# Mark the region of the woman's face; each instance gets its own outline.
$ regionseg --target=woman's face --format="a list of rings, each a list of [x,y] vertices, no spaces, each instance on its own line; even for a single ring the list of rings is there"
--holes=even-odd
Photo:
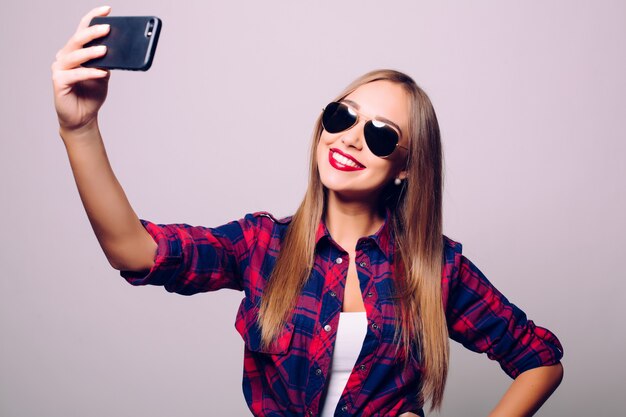
[[[384,187],[396,178],[405,179],[407,174],[403,170],[406,164],[407,150],[399,146],[408,147],[409,98],[403,87],[399,84],[381,80],[362,85],[350,94],[342,101],[357,111],[359,115],[358,123],[347,130],[337,133],[330,133],[323,129],[318,145],[316,154],[318,167],[322,183],[329,191],[352,200],[357,199],[374,203]],[[396,125],[400,132],[399,145],[389,157],[383,159],[375,155],[369,150],[364,137],[364,124],[371,119],[381,120],[392,126]],[[353,162],[346,162],[345,158],[351,159]]]

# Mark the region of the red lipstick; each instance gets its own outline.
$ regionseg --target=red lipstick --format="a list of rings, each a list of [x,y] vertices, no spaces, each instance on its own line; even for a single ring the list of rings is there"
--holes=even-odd
[[[331,148],[329,152],[329,162],[335,169],[343,171],[356,171],[366,169],[361,163],[351,156],[346,154],[335,148]]]

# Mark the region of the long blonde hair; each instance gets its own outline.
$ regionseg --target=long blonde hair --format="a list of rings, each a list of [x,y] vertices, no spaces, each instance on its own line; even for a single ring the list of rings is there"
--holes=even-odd
[[[385,188],[381,197],[381,204],[391,209],[391,224],[396,243],[397,299],[396,307],[397,313],[396,336],[407,360],[411,353],[411,345],[416,346],[423,375],[420,395],[425,400],[430,400],[431,409],[440,408],[447,375],[449,353],[448,334],[441,292],[441,279],[443,244],[442,227],[442,155],[439,126],[433,107],[428,97],[408,75],[392,70],[376,70],[363,75],[351,83],[334,101],[340,101],[360,86],[374,81],[385,80],[401,85],[409,95],[410,107],[407,170],[408,176],[401,187],[391,184]],[[314,266],[315,234],[324,213],[325,194],[317,166],[316,151],[322,131],[321,114],[314,127],[310,152],[310,173],[308,187],[304,198],[290,223],[274,268],[261,301],[258,320],[264,345],[269,345],[280,332],[294,309],[298,297]]]

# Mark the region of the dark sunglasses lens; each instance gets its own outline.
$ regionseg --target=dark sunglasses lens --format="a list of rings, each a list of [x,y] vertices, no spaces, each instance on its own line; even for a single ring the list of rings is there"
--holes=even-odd
[[[334,102],[329,104],[328,104],[324,110],[322,118],[322,122],[324,129],[330,133],[338,133],[347,129],[354,125],[357,119],[356,115],[351,113],[349,108],[343,104]]]
[[[368,121],[364,127],[364,135],[368,147],[372,153],[380,157],[385,157],[390,155],[396,148],[399,138],[397,132],[392,128],[384,123],[373,121]]]

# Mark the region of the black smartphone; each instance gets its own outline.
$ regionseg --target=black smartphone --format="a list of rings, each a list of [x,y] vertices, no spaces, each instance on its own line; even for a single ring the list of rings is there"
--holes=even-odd
[[[156,49],[162,25],[161,19],[154,16],[108,16],[104,17],[96,17],[91,20],[90,26],[101,24],[110,24],[110,32],[105,36],[94,40],[86,44],[85,47],[100,45],[107,45],[107,51],[104,56],[84,62],[83,66],[104,69],[117,69],[139,71],[146,71],[151,67]]]

